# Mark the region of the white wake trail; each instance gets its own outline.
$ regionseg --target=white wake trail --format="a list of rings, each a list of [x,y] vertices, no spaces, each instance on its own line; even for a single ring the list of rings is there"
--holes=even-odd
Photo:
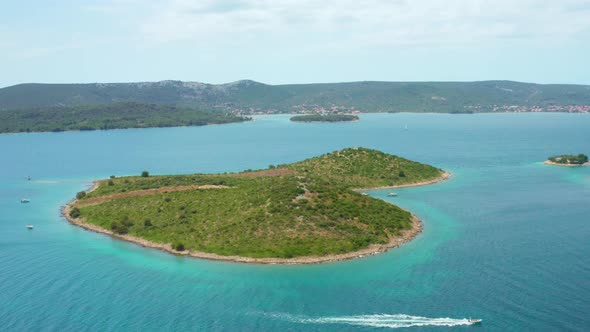
[[[470,325],[474,323],[468,319],[438,318],[431,318],[418,316],[414,316],[402,314],[384,314],[366,315],[344,316],[311,317],[303,316],[299,316],[284,314],[271,314],[272,317],[276,318],[304,324],[340,324],[360,326],[378,327],[383,328],[402,328],[424,326],[447,326],[447,327],[463,325]]]

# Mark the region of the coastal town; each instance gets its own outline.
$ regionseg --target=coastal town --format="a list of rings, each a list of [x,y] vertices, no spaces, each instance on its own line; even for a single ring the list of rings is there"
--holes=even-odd
[[[466,105],[463,110],[450,113],[487,113],[494,112],[499,113],[503,112],[514,113],[527,113],[550,112],[555,113],[559,112],[564,113],[590,113],[590,105],[562,105],[540,106],[516,105]],[[350,107],[333,105],[329,107],[325,107],[320,105],[295,105],[288,113],[277,109],[269,108],[270,109],[252,107],[246,108],[233,107],[229,106],[221,107],[228,111],[233,115],[239,116],[254,115],[261,115],[282,114],[284,113],[293,114],[359,114],[363,112],[355,107]]]
[[[474,112],[513,112],[517,113],[532,112],[553,112],[576,113],[590,113],[590,105],[562,105],[540,106],[511,105],[495,105],[489,106],[475,105],[472,105],[464,107]]]
[[[275,109],[266,109],[253,107],[245,108],[234,108],[229,110],[232,115],[240,116],[243,115],[256,115],[287,114],[320,114],[324,115],[329,114],[359,114],[362,112],[354,107],[349,107],[333,105],[329,107],[325,107],[320,105],[310,105],[305,104],[293,106],[289,112],[285,112]]]

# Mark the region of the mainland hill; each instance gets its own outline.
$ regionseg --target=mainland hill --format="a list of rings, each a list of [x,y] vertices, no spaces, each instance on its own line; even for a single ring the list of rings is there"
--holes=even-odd
[[[413,238],[421,229],[420,222],[411,213],[391,204],[357,192],[362,188],[394,187],[427,184],[445,179],[449,175],[437,168],[378,151],[362,148],[348,148],[293,164],[273,166],[263,170],[226,174],[211,174],[151,176],[146,171],[140,176],[114,178],[97,181],[92,191],[78,193],[77,199],[64,208],[64,214],[72,223],[146,246],[162,249],[173,253],[205,258],[264,263],[312,263],[353,258],[387,250]]]
[[[377,82],[373,81],[342,83],[270,85],[248,80],[224,84],[210,84],[194,82],[170,81],[131,83],[57,84],[21,84],[0,89],[0,110],[90,106],[132,102],[194,108],[210,111],[227,111],[243,114],[258,112],[290,113],[320,110],[336,111],[385,112],[455,112],[460,113],[502,111],[589,111],[590,100],[590,86],[555,84],[548,85],[503,81],[459,82]]]

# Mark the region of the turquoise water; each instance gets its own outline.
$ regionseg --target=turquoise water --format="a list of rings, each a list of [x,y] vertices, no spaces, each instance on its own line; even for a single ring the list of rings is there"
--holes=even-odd
[[[0,148],[3,156],[0,171],[0,330],[14,331],[145,330],[187,330],[366,331],[414,326],[411,331],[590,330],[590,167],[576,168],[549,167],[539,162],[551,154],[590,152],[590,116],[570,114],[499,114],[487,115],[373,114],[361,116],[361,122],[336,124],[289,123],[287,116],[258,117],[256,122],[220,126],[92,132],[0,135]],[[155,174],[234,171],[296,161],[348,146],[366,146],[441,167],[455,174],[450,181],[430,186],[395,190],[399,197],[386,197],[388,191],[371,191],[371,195],[396,203],[423,218],[426,230],[412,242],[385,254],[351,261],[309,266],[277,266],[249,265],[182,258],[116,240],[69,225],[60,215],[60,206],[95,179],[111,175],[138,174],[145,169]],[[466,326],[466,317],[483,318],[482,326]],[[31,199],[30,205],[18,202],[23,196]],[[28,223],[36,225],[32,232],[24,227]]]

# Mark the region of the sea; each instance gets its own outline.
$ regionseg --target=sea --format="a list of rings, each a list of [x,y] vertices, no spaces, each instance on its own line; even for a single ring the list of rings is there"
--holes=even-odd
[[[78,132],[10,134],[0,136],[0,331],[380,331],[409,328],[413,331],[590,331],[590,167],[561,167],[542,164],[549,155],[590,152],[590,114],[514,113],[488,114],[360,114],[360,121],[349,123],[291,123],[288,115],[256,116],[253,122],[214,126]],[[73,226],[62,217],[60,210],[79,191],[89,188],[94,180],[111,176],[138,175],[145,170],[155,174],[235,172],[294,162],[347,147],[368,147],[439,167],[454,174],[450,180],[433,185],[395,190],[397,197],[386,196],[391,190],[368,191],[369,195],[406,208],[424,220],[424,231],[413,241],[382,254],[348,261],[313,265],[255,265],[180,257],[118,240]],[[469,325],[469,318],[483,319],[481,324]]]

